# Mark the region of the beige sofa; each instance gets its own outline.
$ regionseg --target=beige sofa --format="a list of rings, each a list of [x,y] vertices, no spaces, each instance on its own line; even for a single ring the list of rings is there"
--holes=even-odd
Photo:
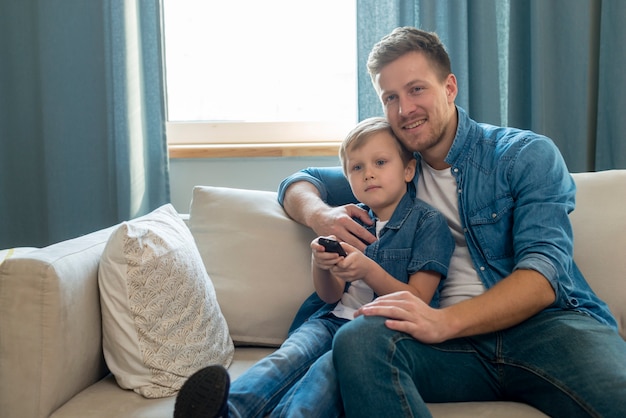
[[[20,248],[0,251],[0,398],[0,416],[8,418],[52,417],[56,418],[79,417],[172,417],[174,398],[147,399],[129,390],[122,390],[106,367],[102,349],[101,314],[97,273],[100,257],[114,227],[40,249]],[[218,300],[236,347],[234,359],[229,369],[234,378],[284,339],[291,320],[299,305],[312,291],[309,273],[311,231],[289,220],[276,202],[276,193],[268,192],[197,186],[194,190],[188,224],[216,291]],[[602,172],[574,174],[578,189],[577,208],[572,215],[575,237],[575,259],[593,287],[609,304],[619,323],[621,336],[626,338],[626,169]],[[488,416],[527,417],[543,415],[531,407],[516,403],[499,402],[495,403],[439,404],[429,405],[435,417],[465,417]]]

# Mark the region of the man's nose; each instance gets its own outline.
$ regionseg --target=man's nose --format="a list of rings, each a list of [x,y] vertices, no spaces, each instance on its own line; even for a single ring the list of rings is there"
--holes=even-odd
[[[413,103],[408,96],[401,96],[398,98],[399,102],[398,113],[403,116],[406,116],[412,113],[415,108],[414,104]]]

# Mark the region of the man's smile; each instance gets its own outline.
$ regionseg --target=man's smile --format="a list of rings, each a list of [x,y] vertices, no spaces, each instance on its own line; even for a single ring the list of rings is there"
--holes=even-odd
[[[403,129],[413,129],[418,127],[419,126],[420,126],[426,122],[426,119],[421,119],[403,127]]]

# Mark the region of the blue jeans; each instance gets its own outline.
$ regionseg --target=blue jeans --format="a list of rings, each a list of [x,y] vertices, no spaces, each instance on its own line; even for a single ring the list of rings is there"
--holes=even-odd
[[[305,322],[291,334],[278,350],[258,362],[231,383],[228,402],[230,417],[242,418],[263,417],[268,415],[272,417],[337,417],[342,410],[338,384],[335,377],[331,351],[333,337],[346,320],[337,318],[328,314],[320,318],[311,319]]]
[[[553,417],[623,417],[626,413],[626,343],[615,330],[584,314],[563,311],[541,313],[518,326],[499,332],[432,345],[423,344],[406,334],[390,330],[385,326],[381,317],[359,317],[340,329],[335,337],[332,352],[347,417],[431,417],[425,403],[508,400],[527,403]]]

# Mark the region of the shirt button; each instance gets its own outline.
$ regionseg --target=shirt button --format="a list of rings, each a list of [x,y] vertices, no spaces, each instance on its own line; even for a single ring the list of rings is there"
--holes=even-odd
[[[480,268],[481,271],[484,271],[485,269],[484,265],[483,267],[482,265]]]
[[[453,171],[453,172],[458,173],[459,169],[458,171],[458,168],[454,168]]]
[[[492,213],[492,215],[491,215],[494,220],[497,216],[497,214],[496,213]]]
[[[458,190],[459,195],[460,194],[462,193],[462,189],[460,187]]]

